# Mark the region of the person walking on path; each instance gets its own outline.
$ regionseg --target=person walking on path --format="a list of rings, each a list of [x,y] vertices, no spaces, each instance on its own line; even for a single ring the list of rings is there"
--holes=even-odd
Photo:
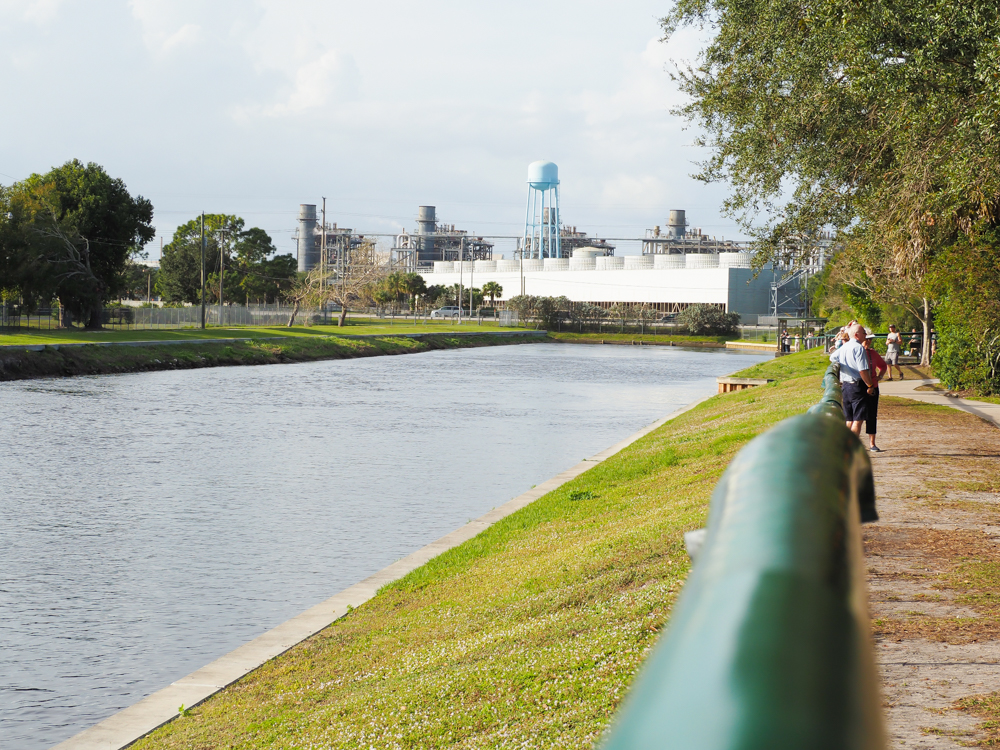
[[[867,395],[873,391],[869,362],[863,343],[867,335],[865,329],[862,325],[855,323],[848,329],[851,339],[830,355],[830,361],[840,363],[840,379],[842,387],[842,402],[846,425],[856,435],[860,436],[862,422],[866,420],[866,409]]]
[[[898,361],[902,345],[902,337],[895,325],[890,325],[886,341],[887,345],[887,353],[884,361],[889,365],[887,382],[893,380],[891,367],[894,365],[898,372],[900,381],[904,379],[904,376]]]
[[[877,420],[879,393],[878,385],[881,379],[887,372],[888,366],[881,356],[873,347],[874,334],[868,334],[865,339],[864,344],[870,367],[871,383],[872,387],[868,389],[866,401],[866,433],[870,443],[869,452],[881,452],[876,444]]]

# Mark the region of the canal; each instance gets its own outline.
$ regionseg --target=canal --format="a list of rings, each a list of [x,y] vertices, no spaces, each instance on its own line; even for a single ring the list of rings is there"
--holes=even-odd
[[[714,378],[763,360],[762,355],[674,348],[534,344],[280,366],[228,368],[2,383],[0,392],[0,749],[45,749],[231,650],[248,640],[687,403],[716,391]]]

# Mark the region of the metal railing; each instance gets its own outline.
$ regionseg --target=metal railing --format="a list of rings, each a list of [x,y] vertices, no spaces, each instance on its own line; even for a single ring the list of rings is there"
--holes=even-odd
[[[824,379],[824,397],[808,413],[785,420],[744,447],[731,463],[713,493],[706,536],[665,633],[643,667],[605,743],[604,750],[682,748],[686,750],[883,749],[887,744],[868,618],[860,523],[877,519],[871,463],[859,439],[844,426],[838,367],[832,364]]]

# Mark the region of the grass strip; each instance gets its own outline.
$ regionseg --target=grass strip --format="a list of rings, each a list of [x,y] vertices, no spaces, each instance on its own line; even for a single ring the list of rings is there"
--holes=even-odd
[[[716,396],[641,439],[613,457],[381,591],[368,603],[135,744],[134,748],[402,748],[591,747],[607,727],[632,678],[662,628],[689,569],[681,534],[704,524],[711,490],[736,452],[752,437],[816,402],[820,380],[813,374],[753,389]]]
[[[739,336],[692,336],[675,334],[665,335],[617,333],[586,333],[558,332],[550,331],[547,336],[554,340],[573,343],[596,343],[601,341],[626,344],[636,342],[641,342],[645,344],[652,344],[682,346],[703,346],[707,344],[715,346],[724,346],[725,342],[731,340],[738,340]]]
[[[224,327],[164,329],[103,330],[93,331],[78,329],[0,329],[0,351],[4,345],[23,345],[152,341],[179,341],[193,339],[228,338],[303,337],[322,337],[334,335],[395,335],[407,333],[432,333],[508,331],[517,329],[503,328],[491,322],[458,324],[450,320],[444,320],[425,323],[401,320],[394,322],[371,323],[365,318],[349,319],[346,326],[341,328],[334,325],[254,327]]]
[[[456,336],[445,334],[424,336],[420,339],[389,336],[359,339],[330,336],[290,337],[284,340],[255,340],[235,342],[176,344],[165,346],[105,346],[99,347],[47,348],[41,351],[0,350],[0,381],[50,377],[61,377],[225,366],[274,364],[414,353],[433,350],[517,344],[545,341],[543,337],[505,337],[488,335]]]

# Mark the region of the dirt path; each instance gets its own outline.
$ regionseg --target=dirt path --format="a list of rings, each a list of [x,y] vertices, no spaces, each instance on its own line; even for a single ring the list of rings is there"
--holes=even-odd
[[[991,423],[944,406],[884,397],[880,409],[878,441],[884,452],[873,456],[881,522],[864,527],[871,610],[893,748],[947,748],[1000,744],[1000,697],[991,694],[1000,690],[1000,431]]]

